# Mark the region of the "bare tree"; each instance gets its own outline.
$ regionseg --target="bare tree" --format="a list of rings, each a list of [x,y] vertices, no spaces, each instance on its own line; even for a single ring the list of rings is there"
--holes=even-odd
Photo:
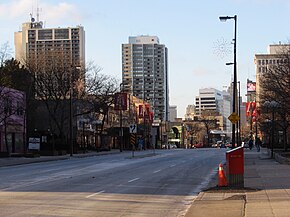
[[[110,76],[100,73],[101,68],[91,64],[90,71],[88,67],[88,72],[86,77],[86,81],[85,90],[86,95],[84,98],[89,104],[89,106],[86,106],[79,115],[88,114],[93,114],[97,120],[101,122],[99,132],[102,141],[102,135],[104,130],[105,122],[108,122],[110,107],[111,109],[114,102],[114,95],[118,89],[118,83],[116,79]]]
[[[209,145],[210,139],[210,131],[212,130],[219,129],[219,126],[218,121],[216,117],[219,116],[218,112],[209,110],[205,110],[202,112],[201,119],[199,121],[203,123],[206,131],[207,137],[207,145]]]
[[[101,68],[97,66],[92,62],[87,64],[86,67],[71,65],[66,62],[64,57],[60,52],[58,57],[37,56],[37,59],[32,59],[26,63],[26,66],[34,77],[35,97],[38,101],[44,104],[48,113],[49,118],[48,123],[51,125],[49,126],[51,134],[56,134],[60,139],[61,144],[65,144],[68,140],[69,128],[68,126],[71,118],[69,114],[72,109],[74,121],[77,116],[90,117],[89,119],[101,117],[102,125],[102,130],[110,107],[113,101],[112,96],[116,91],[116,83],[113,78],[110,77],[101,73]],[[74,104],[71,109],[70,103]]]
[[[3,65],[6,60],[10,58],[11,58],[11,54],[12,52],[8,42],[7,42],[3,44],[2,44],[0,48],[0,65]]]
[[[63,55],[59,54],[58,59],[57,56],[48,58],[40,55],[36,60],[32,59],[26,62],[26,67],[34,78],[35,99],[45,105],[48,116],[48,120],[50,132],[58,137],[61,146],[67,144],[68,126],[70,116],[68,115],[70,110],[70,100],[76,100],[84,95],[84,90],[80,87],[84,87],[84,73],[82,69],[72,65],[65,64]]]
[[[191,145],[194,144],[201,142],[203,137],[202,135],[204,131],[204,128],[202,127],[200,122],[194,121],[192,122],[190,122],[186,123],[188,134],[189,132],[190,141]]]
[[[287,133],[289,128],[289,124],[290,118],[289,119],[290,105],[290,45],[287,46],[281,46],[281,50],[279,52],[275,57],[275,63],[269,64],[268,63],[266,72],[264,72],[260,78],[261,89],[260,94],[261,102],[262,116],[261,120],[271,119],[271,110],[263,103],[273,101],[277,103],[277,107],[275,111],[277,119],[275,123],[283,130],[283,140],[284,150],[287,151]]]

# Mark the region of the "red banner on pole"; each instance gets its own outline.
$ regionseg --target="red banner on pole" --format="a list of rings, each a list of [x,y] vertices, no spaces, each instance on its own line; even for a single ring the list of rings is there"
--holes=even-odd
[[[257,102],[247,102],[246,105],[246,116],[250,116],[255,117],[257,116],[256,103]]]
[[[114,108],[116,110],[127,110],[128,99],[127,94],[128,93],[115,93],[114,104],[115,105]]]
[[[153,111],[151,111],[149,116],[149,120],[152,124],[154,116],[154,115]]]
[[[150,111],[150,104],[145,104],[145,111],[144,116],[148,119],[149,119]]]
[[[138,114],[139,118],[143,118],[144,114],[144,110],[143,105],[144,104],[139,105],[139,111],[138,113],[139,115]]]

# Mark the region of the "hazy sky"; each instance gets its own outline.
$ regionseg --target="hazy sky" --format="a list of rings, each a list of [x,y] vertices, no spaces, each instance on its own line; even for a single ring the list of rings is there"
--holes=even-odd
[[[233,45],[231,44],[234,32],[234,20],[229,20],[225,23],[219,21],[219,16],[223,15],[232,16],[237,15],[237,50],[238,78],[241,82],[242,95],[245,95],[247,77],[255,81],[254,53],[266,53],[269,44],[286,43],[290,42],[290,0],[158,0],[149,0],[143,1],[135,0],[66,0],[0,0],[0,7],[1,30],[0,39],[0,45],[8,41],[14,51],[14,32],[20,30],[21,24],[30,20],[29,14],[33,11],[35,18],[37,5],[40,9],[40,20],[45,21],[45,27],[73,27],[79,25],[84,26],[86,33],[86,61],[93,61],[103,69],[103,73],[109,74],[121,79],[121,43],[128,43],[128,36],[145,35],[159,36],[160,43],[167,45],[169,53],[169,83],[170,105],[176,105],[178,110],[178,117],[184,117],[186,105],[195,103],[194,99],[200,88],[212,87],[221,90],[232,82],[233,66],[226,66],[225,62],[233,62]]]

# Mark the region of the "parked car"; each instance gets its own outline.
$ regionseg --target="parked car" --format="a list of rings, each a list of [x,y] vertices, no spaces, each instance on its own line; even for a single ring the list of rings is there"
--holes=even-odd
[[[212,147],[217,148],[225,148],[226,147],[223,141],[217,141],[216,143],[212,145]]]
[[[203,143],[195,143],[197,144],[193,144],[192,147],[193,148],[202,148],[203,147]]]
[[[232,146],[232,144],[230,143],[226,143],[225,146],[227,148],[231,148]],[[237,144],[235,144],[235,147],[237,147]]]
[[[169,144],[169,148],[172,149],[174,149],[178,147],[174,144]]]
[[[178,147],[174,144],[166,144],[168,145],[163,144],[161,148],[164,149],[174,149]]]

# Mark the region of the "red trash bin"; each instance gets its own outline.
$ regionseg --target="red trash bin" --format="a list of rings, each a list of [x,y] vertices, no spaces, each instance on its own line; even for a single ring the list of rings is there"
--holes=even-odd
[[[244,187],[244,148],[242,147],[238,147],[227,152],[226,155],[226,160],[227,166],[226,170],[227,176],[228,186],[239,187]]]

